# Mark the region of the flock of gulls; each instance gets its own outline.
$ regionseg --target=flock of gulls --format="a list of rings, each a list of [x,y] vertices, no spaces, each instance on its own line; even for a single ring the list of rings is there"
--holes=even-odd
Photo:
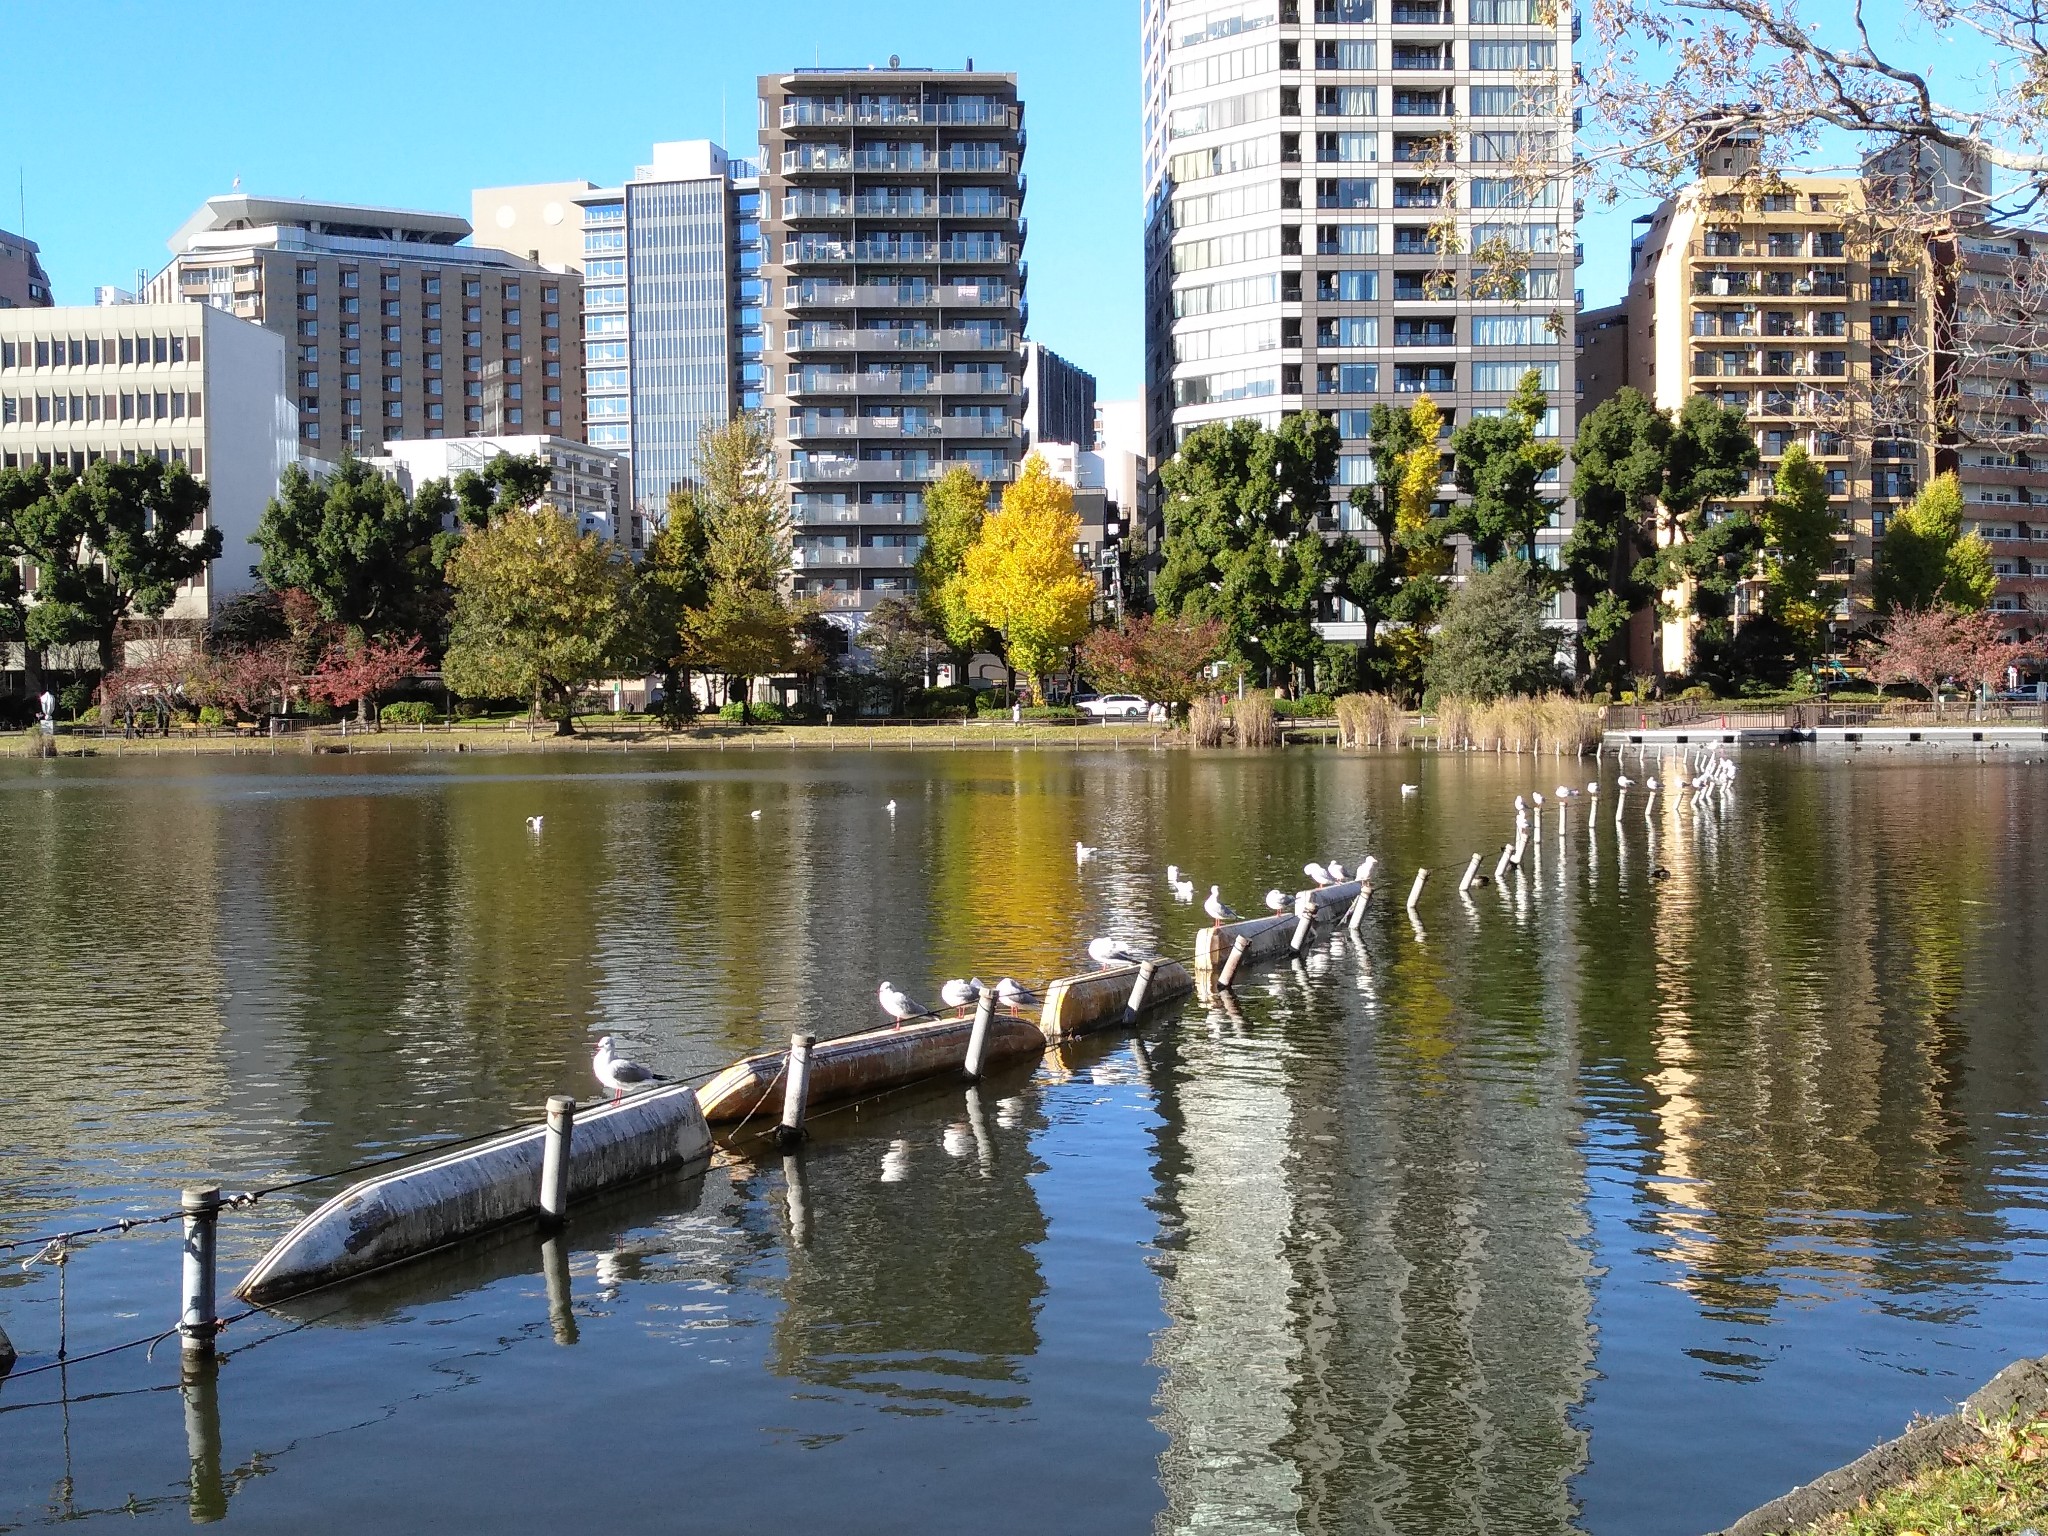
[[[1491,884],[1511,861],[1517,864],[1530,836],[1541,837],[1544,806],[1554,802],[1561,824],[1565,807],[1574,799],[1597,802],[1602,787],[1596,779],[1580,789],[1559,783],[1548,801],[1542,791],[1514,797],[1515,842],[1505,845],[1493,878],[1477,873],[1478,855],[1460,887]],[[1726,796],[1737,774],[1736,764],[1716,745],[1687,758],[1687,772],[1663,781],[1647,775],[1640,786],[1646,791],[1645,820],[1652,819],[1658,793]],[[1012,1009],[1038,1005],[1039,996],[1012,977],[1004,976],[992,985],[973,975],[945,980],[940,987],[941,1004],[949,1010],[970,1006],[991,992],[1000,1005]],[[601,1037],[592,1062],[597,1080],[616,1096],[670,1081],[644,1065],[619,1055],[612,1036]],[[936,1015],[886,979],[877,988],[877,1003],[895,1028]],[[1318,889],[1370,879],[1374,859],[1349,867],[1336,858],[1305,863],[1302,870]],[[1139,963],[1155,958],[1115,938],[1097,937],[1086,946],[1090,960],[1102,969]],[[1240,920],[1243,915],[1222,900],[1220,886],[1212,883],[1201,908],[1216,926]],[[1193,878],[1174,864],[1167,865],[1166,881],[1178,902],[1192,905],[1197,887]],[[1264,906],[1270,914],[1283,915],[1297,910],[1295,897],[1276,887],[1265,892]],[[1615,820],[1619,824],[1635,779],[1618,775]],[[1097,857],[1101,849],[1077,840],[1074,846],[1077,865],[1086,865]],[[1404,800],[1420,795],[1420,785],[1403,783],[1398,787]],[[542,833],[543,816],[526,817],[528,831]],[[1670,871],[1659,865],[1652,870],[1652,879],[1669,879]],[[883,808],[892,821],[898,811],[897,802],[891,798]],[[749,819],[760,821],[762,810],[754,809]]]

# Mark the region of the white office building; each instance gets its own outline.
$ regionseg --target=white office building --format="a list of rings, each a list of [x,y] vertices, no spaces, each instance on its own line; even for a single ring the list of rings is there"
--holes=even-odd
[[[507,455],[539,458],[551,467],[552,476],[548,500],[576,520],[581,533],[597,533],[613,543],[630,542],[632,520],[621,515],[627,504],[629,481],[627,455],[554,436],[396,440],[385,443],[381,454],[366,461],[395,480],[408,497],[433,480],[454,481],[460,474],[484,469],[492,459]]]
[[[208,523],[223,532],[223,554],[180,592],[166,618],[204,620],[227,598],[251,586],[259,552],[249,541],[285,467],[294,461],[298,426],[287,370],[289,342],[277,332],[209,306],[175,303],[0,310],[0,468],[67,467],[81,473],[96,460],[183,462],[210,489]]]

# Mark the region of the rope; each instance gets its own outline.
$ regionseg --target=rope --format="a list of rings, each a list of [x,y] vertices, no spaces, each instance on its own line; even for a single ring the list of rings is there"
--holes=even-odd
[[[0,1243],[0,1253],[31,1247],[46,1249],[54,1245],[63,1245],[80,1238],[110,1234],[124,1235],[135,1227],[180,1220],[183,1212],[175,1211],[166,1214],[129,1218],[99,1226],[21,1239]],[[44,1256],[40,1253],[37,1260],[30,1260],[25,1269]]]

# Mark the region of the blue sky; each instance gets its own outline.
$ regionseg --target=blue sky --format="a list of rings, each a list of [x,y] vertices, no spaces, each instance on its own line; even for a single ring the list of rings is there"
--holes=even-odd
[[[744,154],[755,142],[755,77],[799,66],[885,64],[893,52],[906,64],[1016,71],[1026,98],[1031,334],[1098,376],[1104,399],[1136,393],[1142,369],[1138,10],[1134,1],[1032,0],[1031,5],[785,0],[773,5],[624,0],[600,6],[369,0],[316,8],[215,0],[201,6],[98,0],[8,0],[5,27],[8,87],[0,93],[0,227],[17,227],[16,168],[26,186],[26,234],[39,242],[60,303],[89,303],[95,284],[132,287],[136,269],[164,264],[167,238],[203,200],[241,179],[242,190],[468,213],[472,186],[578,178],[611,183],[630,175],[655,140],[719,137]]]

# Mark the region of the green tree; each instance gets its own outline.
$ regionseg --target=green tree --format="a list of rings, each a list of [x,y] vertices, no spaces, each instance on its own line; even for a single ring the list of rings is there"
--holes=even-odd
[[[252,539],[261,553],[255,574],[274,591],[302,590],[315,599],[322,619],[344,626],[357,641],[374,635],[427,633],[439,629],[447,605],[443,573],[458,536],[445,528],[454,503],[444,482],[430,481],[409,499],[396,482],[351,455],[318,477],[293,464],[284,471],[277,496],[267,504]]]
[[[871,673],[888,689],[890,714],[898,716],[905,714],[909,687],[927,678],[933,651],[944,652],[946,639],[931,627],[920,608],[909,599],[893,595],[879,600],[862,625],[858,642],[867,651]]]
[[[707,606],[710,593],[708,542],[696,495],[687,488],[678,488],[669,494],[666,519],[649,542],[639,569],[639,606],[648,668],[663,677],[664,712],[673,718],[690,713],[694,706],[689,677],[697,662],[688,643],[691,615]]]
[[[924,491],[924,540],[915,565],[916,601],[928,625],[943,637],[956,679],[964,679],[975,653],[994,649],[1000,639],[971,612],[966,600],[965,561],[967,552],[978,541],[989,508],[990,486],[966,465],[951,465]]]
[[[0,523],[7,527],[6,542],[35,573],[34,600],[19,616],[20,635],[31,650],[87,642],[95,645],[103,673],[117,668],[116,641],[120,626],[136,618],[160,618],[175,599],[181,584],[202,574],[222,550],[222,532],[205,524],[210,493],[182,464],[147,459],[130,465],[102,458],[80,474],[37,466],[0,472]]]
[[[1940,604],[1970,612],[1987,607],[1995,594],[1996,580],[1990,548],[1976,532],[1962,533],[1963,498],[1956,474],[1937,475],[1890,523],[1878,550],[1872,592],[1879,613],[1926,609]]]
[[[1559,636],[1544,623],[1545,587],[1531,565],[1510,557],[1470,576],[1447,607],[1425,670],[1429,686],[1440,695],[1489,700],[1516,693],[1542,693],[1562,681],[1557,661]]]
[[[1543,478],[1560,468],[1566,454],[1560,443],[1539,436],[1549,407],[1538,371],[1527,372],[1503,415],[1470,419],[1453,434],[1456,484],[1466,499],[1452,508],[1451,529],[1466,536],[1483,563],[1491,564],[1513,551],[1534,571],[1538,571],[1536,532],[1546,525],[1561,503],[1543,494]]]
[[[1836,558],[1840,518],[1829,499],[1825,473],[1800,444],[1789,446],[1775,474],[1773,492],[1763,514],[1765,605],[1767,616],[1785,629],[1797,654],[1808,660],[1819,649],[1830,604],[1820,589],[1820,576]]]
[[[1332,552],[1320,535],[1339,442],[1334,422],[1314,411],[1288,417],[1274,430],[1246,420],[1206,424],[1193,430],[1160,472],[1165,492],[1163,564],[1153,588],[1160,612],[1194,619],[1216,618],[1225,626],[1230,656],[1265,673],[1311,669],[1322,651],[1314,625],[1320,599],[1331,578]],[[1354,540],[1337,557],[1363,560]]]
[[[1036,697],[1043,701],[1046,677],[1087,633],[1097,585],[1073,553],[1080,522],[1073,510],[1073,490],[1051,476],[1042,457],[1032,454],[1016,480],[1006,489],[1001,507],[984,521],[980,536],[966,554],[964,575],[968,611],[1000,635],[1008,664],[1028,677]]]
[[[452,493],[456,511],[464,525],[476,529],[509,512],[529,509],[547,498],[553,482],[553,468],[539,455],[500,454],[478,469],[465,471],[455,476]]]
[[[628,559],[598,534],[579,535],[574,520],[556,508],[545,505],[508,513],[460,542],[446,572],[454,594],[454,623],[442,669],[450,688],[468,697],[530,699],[536,714],[551,714],[561,735],[573,735],[577,692],[630,661],[634,635],[633,578]]]
[[[1679,411],[1668,446],[1661,513],[1655,531],[1657,547],[1637,565],[1636,580],[1668,595],[1660,604],[1660,618],[1686,623],[1692,672],[1712,671],[1725,664],[1731,637],[1731,618],[1737,586],[1753,570],[1764,533],[1755,515],[1728,503],[1745,491],[1761,456],[1743,412],[1697,394]]]
[[[748,697],[752,678],[795,670],[803,658],[804,613],[786,598],[793,563],[791,525],[767,418],[750,412],[704,430],[698,446],[698,478],[691,491],[703,526],[707,598],[689,617],[683,633],[684,647],[704,668],[724,674],[729,698],[737,681],[744,719],[750,718]]]
[[[1664,486],[1672,420],[1633,387],[1625,387],[1581,420],[1572,454],[1576,466],[1571,490],[1576,503],[1575,524],[1561,551],[1561,563],[1585,627],[1582,637],[1589,674],[1602,685],[1617,683],[1626,668],[1625,633],[1629,620],[1655,597],[1652,589],[1636,576],[1638,563],[1651,550],[1650,533]]]
[[[1378,404],[1371,413],[1369,447],[1374,469],[1373,482],[1352,488],[1349,503],[1369,521],[1378,536],[1378,559],[1367,559],[1363,545],[1348,538],[1331,547],[1332,578],[1338,592],[1358,607],[1367,626],[1367,648],[1378,645],[1380,624],[1390,621],[1415,625],[1429,625],[1448,593],[1444,580],[1452,560],[1443,538],[1449,522],[1433,515],[1441,477],[1439,438],[1443,414],[1427,394],[1405,410]],[[1357,551],[1353,559],[1343,559],[1348,549]]]

